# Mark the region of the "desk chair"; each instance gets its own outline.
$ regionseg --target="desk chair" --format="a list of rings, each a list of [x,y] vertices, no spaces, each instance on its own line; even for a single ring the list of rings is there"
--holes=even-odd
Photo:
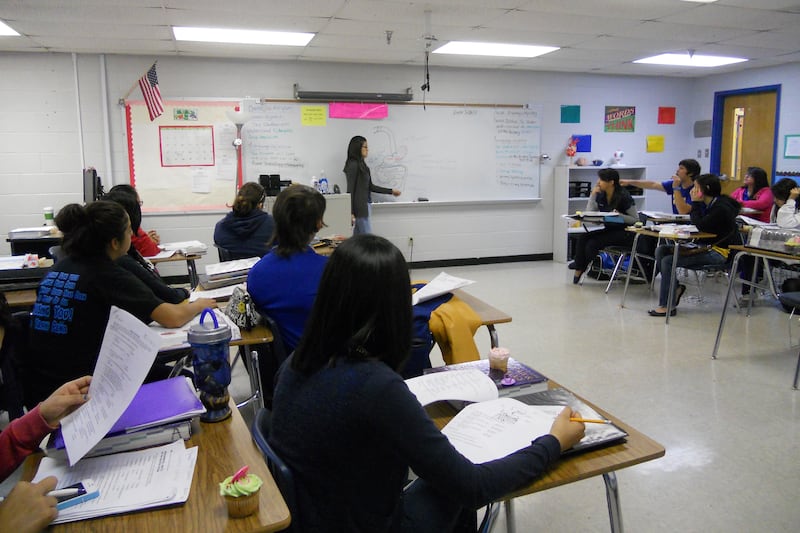
[[[227,249],[215,244],[216,248],[217,247],[219,259],[220,262],[230,261],[234,259],[233,258],[231,252]]]
[[[65,256],[60,245],[56,245],[50,247],[48,251],[52,259],[54,264],[58,262],[61,258],[65,257]]]
[[[791,307],[792,311],[789,318],[789,325],[790,345],[791,343],[791,322],[795,312],[800,306],[800,292],[786,292],[778,295],[779,300],[784,306]],[[799,352],[793,383],[793,388],[798,389],[798,381],[800,377],[800,354]]]
[[[292,472],[267,441],[271,430],[271,410],[262,407],[257,413],[251,429],[254,441],[264,456],[265,461],[287,505],[291,516],[297,517],[295,484]],[[283,531],[298,530],[291,525]]]
[[[649,281],[645,274],[646,270],[642,264],[641,259],[650,259],[654,261],[654,257],[640,253],[636,253],[635,265],[630,265],[630,259],[632,256],[632,248],[622,245],[612,245],[602,249],[600,253],[605,253],[614,259],[614,267],[609,277],[609,280],[604,293],[608,293],[614,281],[617,280],[617,276],[624,274],[627,268],[635,268],[632,272],[631,279],[649,283],[652,290],[652,282],[654,275],[651,275]],[[628,267],[624,268],[626,260],[628,261]],[[653,268],[653,274],[655,270],[655,265]]]
[[[0,409],[7,411],[9,421],[22,416],[24,412],[24,397],[22,384],[18,368],[18,358],[27,356],[29,352],[29,334],[30,314],[26,311],[12,313],[10,324],[5,329],[2,348],[0,352]]]
[[[261,408],[271,407],[272,395],[274,388],[275,373],[289,355],[276,322],[268,315],[260,314],[262,321],[271,331],[273,335],[273,341],[267,345],[261,345],[270,351],[268,355],[260,357],[258,351],[250,350],[244,346],[240,346],[232,366],[241,359],[245,365],[250,380],[251,396],[237,404],[238,409],[250,403],[257,402]]]

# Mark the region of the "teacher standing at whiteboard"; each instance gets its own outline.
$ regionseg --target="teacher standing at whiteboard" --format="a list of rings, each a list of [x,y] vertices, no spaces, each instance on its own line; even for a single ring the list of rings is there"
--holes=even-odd
[[[347,180],[347,191],[351,197],[351,213],[353,228],[353,235],[372,233],[370,221],[371,211],[371,193],[391,194],[396,197],[402,194],[400,190],[378,186],[372,183],[370,170],[365,161],[368,154],[368,147],[367,140],[362,136],[354,136],[349,143],[347,151],[347,159],[343,170]]]

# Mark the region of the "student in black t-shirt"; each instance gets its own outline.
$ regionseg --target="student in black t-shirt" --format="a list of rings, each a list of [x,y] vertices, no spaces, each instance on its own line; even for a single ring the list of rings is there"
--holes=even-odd
[[[65,381],[93,372],[112,304],[127,311],[146,323],[153,320],[166,327],[181,327],[205,308],[214,306],[214,300],[204,299],[184,304],[169,303],[156,296],[142,281],[115,262],[129,250],[132,230],[129,217],[118,203],[99,200],[84,207],[77,204],[66,205],[58,214],[55,222],[64,235],[62,247],[66,257],[58,261],[40,284],[31,317],[31,352],[24,363],[26,405],[34,405],[52,392]]]

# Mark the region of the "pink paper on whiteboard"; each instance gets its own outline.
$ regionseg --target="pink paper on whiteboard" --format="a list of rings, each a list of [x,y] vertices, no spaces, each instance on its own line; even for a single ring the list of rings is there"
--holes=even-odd
[[[329,118],[336,118],[365,119],[381,119],[388,117],[388,105],[381,103],[357,103],[331,102],[329,105]]]

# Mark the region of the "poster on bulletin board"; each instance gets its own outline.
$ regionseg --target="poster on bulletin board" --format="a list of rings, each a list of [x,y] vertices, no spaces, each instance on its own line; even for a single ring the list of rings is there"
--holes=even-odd
[[[496,201],[540,198],[539,164],[541,129],[541,106],[441,104],[424,106],[411,104],[381,104],[367,113],[347,113],[326,103],[306,103],[294,101],[214,100],[206,101],[165,101],[165,113],[151,122],[143,101],[126,103],[130,177],[144,203],[144,212],[190,212],[228,209],[236,193],[237,155],[233,144],[237,129],[226,113],[239,105],[248,118],[242,129],[242,161],[244,181],[258,181],[261,174],[280,175],[281,179],[306,184],[324,172],[332,189],[335,184],[346,192],[346,182],[343,171],[349,139],[358,134],[367,138],[370,150],[367,160],[374,184],[401,190],[401,197],[373,194],[373,202],[413,201],[420,197],[435,201]]]

